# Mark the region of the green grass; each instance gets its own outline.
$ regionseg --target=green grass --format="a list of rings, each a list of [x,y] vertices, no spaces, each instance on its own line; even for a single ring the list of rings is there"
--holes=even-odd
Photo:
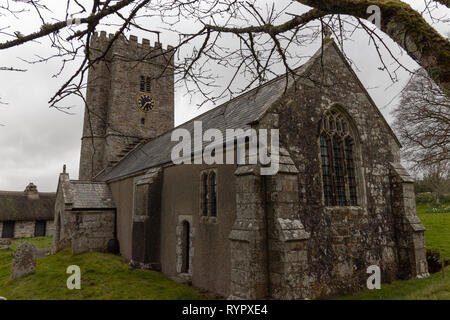
[[[16,239],[12,241],[11,248],[13,250],[17,249],[17,248],[21,243],[28,242],[32,244],[37,248],[46,248],[51,247],[52,243],[52,237],[37,237],[33,238],[21,239]]]
[[[424,279],[414,279],[402,281],[395,281],[390,284],[381,284],[381,289],[367,290],[362,291],[354,295],[338,298],[342,300],[450,300],[450,267],[446,267],[446,272],[445,277],[443,280],[441,272],[435,273],[429,277]]]
[[[196,300],[209,298],[208,296],[193,288],[173,281],[161,273],[151,271],[131,269],[124,258],[110,254],[92,253],[86,253],[74,256],[70,249],[64,249],[56,254],[45,258],[38,258],[37,263],[37,270],[35,274],[11,281],[10,277],[12,260],[11,255],[14,250],[0,250],[0,295],[10,300],[19,299],[133,299],[163,300],[168,299],[191,299]],[[78,265],[81,269],[81,290],[69,290],[66,285],[67,278],[71,275],[66,273],[68,265]],[[12,249],[16,248],[20,242],[27,241],[32,243],[38,247],[48,247],[51,243],[51,238],[21,239],[12,245]]]
[[[448,259],[450,259],[450,213],[428,213],[430,205],[421,204],[417,206],[417,214],[427,230],[425,232],[425,240],[427,249],[430,249],[438,252],[442,255]]]

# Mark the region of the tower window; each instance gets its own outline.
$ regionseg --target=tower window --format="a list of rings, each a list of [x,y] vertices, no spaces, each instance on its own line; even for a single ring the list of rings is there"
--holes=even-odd
[[[150,77],[147,77],[146,80],[146,92],[151,92],[151,84]]]
[[[348,205],[357,206],[357,186],[355,168],[355,156],[354,151],[355,147],[353,135],[348,118],[334,108],[324,114],[322,121],[320,136],[320,154],[322,173],[322,178],[324,201],[326,206],[346,206]]]
[[[142,76],[140,78],[140,91],[144,92],[145,90],[145,78],[146,77]]]
[[[141,124],[144,125],[145,123],[145,118],[141,118]]]
[[[140,91],[142,92],[146,92],[150,93],[151,91],[151,78],[149,77],[144,76],[140,76]]]

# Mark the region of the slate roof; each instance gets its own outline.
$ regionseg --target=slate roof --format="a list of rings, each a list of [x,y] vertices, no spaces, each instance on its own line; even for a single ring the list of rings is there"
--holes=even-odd
[[[171,142],[171,135],[174,129],[181,128],[185,128],[191,133],[191,137],[194,137],[194,121],[202,121],[203,127],[203,132],[211,128],[219,129],[225,138],[225,129],[245,129],[249,128],[251,123],[258,121],[273,103],[277,101],[284,93],[286,89],[286,77],[282,75],[227,102],[177,127],[154,139],[140,145],[123,158],[108,172],[103,172],[95,178],[98,181],[109,181],[135,174],[148,169],[166,164],[171,163],[171,153],[172,149],[179,141]],[[334,41],[332,40],[327,43],[314,54],[305,64],[294,70],[296,76],[307,76],[307,72],[317,59],[319,59],[325,50],[330,47],[334,47],[355,77],[359,83],[359,79]],[[368,98],[375,107],[382,119],[384,119],[383,115],[379,111],[369,94],[365,90],[364,86],[360,83],[362,89],[366,94]],[[399,143],[397,138],[390,127],[385,120],[384,120],[394,138]],[[293,81],[289,81],[288,86],[292,85]],[[204,141],[203,147],[209,143]]]
[[[171,153],[172,149],[179,141],[171,142],[171,135],[174,129],[181,128],[187,129],[191,133],[191,137],[194,137],[194,121],[201,121],[203,132],[211,128],[219,129],[225,137],[225,129],[236,129],[240,128],[244,130],[250,128],[250,124],[256,121],[263,116],[267,109],[283,95],[286,87],[286,77],[280,76],[225,103],[213,109],[208,111],[193,119],[152,140],[140,145],[126,156],[113,167],[109,172],[101,174],[95,179],[99,181],[108,181],[133,174],[154,167],[166,164],[171,162]],[[313,59],[310,59],[307,63],[295,70],[296,74],[300,75],[307,70]],[[210,142],[205,142],[204,146],[208,144]]]
[[[37,199],[30,199],[25,192],[7,191],[0,191],[0,221],[25,221],[48,220],[54,220],[54,209],[56,194],[54,193],[38,192],[39,198]]]
[[[71,204],[72,210],[81,209],[111,209],[115,208],[115,205],[111,191],[107,184],[102,182],[81,181],[75,180],[70,180],[68,184],[64,186],[64,191],[65,202]]]

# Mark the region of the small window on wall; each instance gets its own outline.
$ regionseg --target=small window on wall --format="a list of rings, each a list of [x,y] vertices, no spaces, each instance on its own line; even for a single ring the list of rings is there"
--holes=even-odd
[[[35,237],[42,237],[46,235],[46,221],[44,220],[40,221],[36,221],[35,226],[35,234],[34,232]]]
[[[208,196],[209,198],[208,189],[208,176],[205,172],[204,174],[203,172],[201,180],[202,188],[201,197],[202,195],[202,206],[201,204],[202,210],[202,215],[204,216],[208,216]]]
[[[214,217],[218,216],[217,215],[217,187],[216,174],[213,170],[210,174],[209,178],[210,180],[210,192],[211,196],[210,205],[211,210],[210,215]]]
[[[3,238],[13,238],[14,236],[15,222],[13,221],[5,221],[7,222],[3,222],[2,237]]]
[[[212,170],[207,170],[201,173],[201,215],[205,217],[217,217],[218,206],[217,205],[217,176],[216,171]]]

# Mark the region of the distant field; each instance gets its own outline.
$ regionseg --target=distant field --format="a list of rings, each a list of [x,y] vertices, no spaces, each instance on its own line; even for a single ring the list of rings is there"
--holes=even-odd
[[[425,211],[429,211],[431,205],[422,204],[417,206],[417,213],[422,222],[427,230],[425,232],[425,240],[427,249],[440,252],[444,256],[448,259],[450,259],[450,213],[428,213]]]

